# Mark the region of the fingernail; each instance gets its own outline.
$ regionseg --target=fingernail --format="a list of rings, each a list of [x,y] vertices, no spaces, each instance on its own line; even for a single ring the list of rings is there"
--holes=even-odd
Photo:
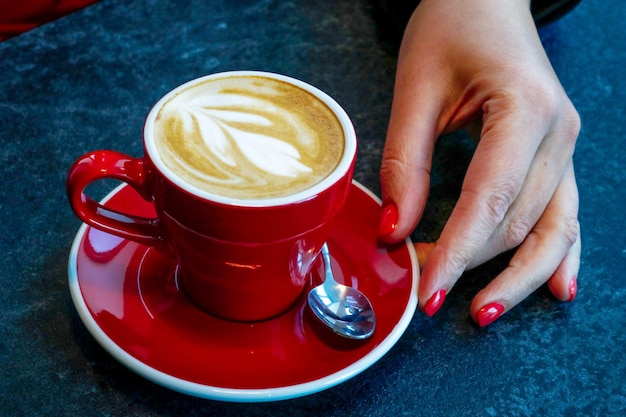
[[[427,316],[431,317],[439,310],[443,303],[445,299],[446,293],[446,289],[441,289],[433,294],[429,300],[425,303],[423,310]]]
[[[495,303],[490,303],[484,306],[478,311],[477,316],[478,324],[482,327],[489,325],[500,317],[504,311],[504,307],[502,304],[493,302]]]
[[[382,236],[386,236],[392,234],[396,229],[398,225],[398,212],[397,208],[395,204],[391,203],[384,206],[382,210],[380,221],[379,230],[379,234]]]
[[[570,281],[569,288],[568,286],[570,296],[568,300],[570,302],[574,300],[576,296],[577,292],[577,281],[575,277]]]

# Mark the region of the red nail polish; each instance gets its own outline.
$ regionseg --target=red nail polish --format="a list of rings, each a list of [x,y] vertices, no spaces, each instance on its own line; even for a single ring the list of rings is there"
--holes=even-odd
[[[570,296],[568,300],[570,302],[572,302],[576,296],[577,292],[577,281],[575,277],[570,281],[569,288],[568,286]]]
[[[446,289],[441,289],[433,294],[429,300],[425,303],[423,310],[427,316],[431,317],[439,310],[443,303],[445,299],[446,293]]]
[[[379,229],[379,233],[381,236],[385,236],[389,235],[395,231],[397,227],[398,223],[398,211],[396,205],[392,203],[384,206],[382,210],[380,221]]]
[[[504,311],[504,307],[502,304],[493,302],[495,303],[490,303],[484,306],[478,311],[477,316],[478,324],[482,327],[489,325],[500,317]]]

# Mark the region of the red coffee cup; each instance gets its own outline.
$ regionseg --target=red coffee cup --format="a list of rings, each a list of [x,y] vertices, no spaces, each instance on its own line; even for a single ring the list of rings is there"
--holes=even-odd
[[[92,227],[166,252],[176,259],[178,279],[183,291],[203,310],[223,318],[239,321],[256,321],[270,318],[287,310],[298,298],[305,288],[309,271],[323,244],[330,235],[336,215],[344,205],[352,180],[357,146],[354,128],[347,114],[331,97],[316,88],[298,80],[277,74],[249,71],[237,71],[210,75],[185,83],[164,96],[150,111],[144,127],[144,157],[135,158],[109,150],[93,151],[79,158],[70,169],[67,181],[67,191],[70,204],[78,217]],[[271,79],[308,92],[329,109],[340,124],[344,143],[339,162],[324,179],[306,189],[278,197],[246,199],[229,197],[204,190],[185,180],[164,163],[155,141],[154,126],[163,106],[182,92],[202,84],[228,77],[258,77]],[[105,178],[113,178],[127,183],[145,200],[154,203],[156,218],[144,218],[111,210],[87,196],[84,191],[91,182]]]

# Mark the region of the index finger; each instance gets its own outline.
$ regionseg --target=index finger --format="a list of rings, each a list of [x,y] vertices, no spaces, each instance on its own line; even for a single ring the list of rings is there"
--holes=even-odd
[[[529,123],[525,115],[515,111],[506,98],[496,98],[485,104],[484,108],[485,112],[482,136],[468,169],[458,201],[440,236],[436,246],[433,250],[423,271],[420,283],[420,304],[426,305],[434,293],[447,293],[503,220],[509,208],[519,193],[541,141],[547,130],[542,122]]]

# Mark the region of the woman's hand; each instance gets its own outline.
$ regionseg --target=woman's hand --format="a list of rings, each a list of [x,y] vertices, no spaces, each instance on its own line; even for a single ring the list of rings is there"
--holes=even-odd
[[[578,223],[578,196],[572,158],[580,127],[579,117],[552,68],[539,39],[529,8],[529,0],[423,0],[409,22],[400,51],[392,110],[382,164],[383,214],[381,220],[381,238],[391,243],[403,239],[413,231],[423,212],[429,188],[431,163],[435,140],[440,134],[461,128],[475,121],[482,121],[480,140],[466,174],[458,201],[435,245],[415,244],[418,251],[429,251],[419,284],[420,307],[429,315],[434,314],[463,272],[513,248],[518,248],[508,267],[476,296],[470,308],[471,315],[481,325],[489,324],[546,282],[558,300],[571,300],[575,295],[580,253],[580,235]]]

